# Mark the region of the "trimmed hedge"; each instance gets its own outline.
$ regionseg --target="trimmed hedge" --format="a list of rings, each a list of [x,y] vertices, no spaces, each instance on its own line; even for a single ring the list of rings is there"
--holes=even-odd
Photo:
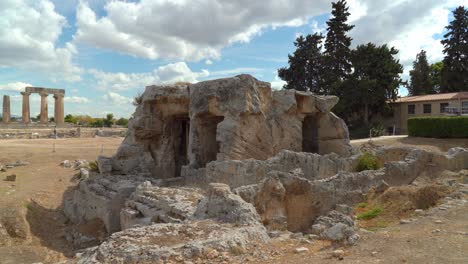
[[[445,138],[468,138],[468,116],[458,116],[456,117],[417,117],[408,119],[408,130],[409,136],[422,137]]]

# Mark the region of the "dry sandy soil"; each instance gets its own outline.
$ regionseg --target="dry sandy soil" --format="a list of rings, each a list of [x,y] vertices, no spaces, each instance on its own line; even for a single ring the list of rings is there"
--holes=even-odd
[[[0,163],[5,164],[21,161],[29,162],[29,165],[10,169],[5,172],[0,172],[0,216],[9,217],[19,211],[20,217],[25,217],[31,233],[27,235],[26,240],[20,239],[12,245],[4,245],[2,248],[0,240],[0,263],[15,263],[54,262],[72,254],[72,248],[64,238],[65,227],[67,223],[60,209],[63,193],[71,186],[77,183],[71,179],[78,172],[71,168],[64,168],[59,165],[61,161],[66,160],[72,161],[78,159],[95,160],[99,154],[111,156],[122,142],[122,138],[74,138],[64,139],[0,140]],[[5,177],[12,174],[18,175],[15,182],[4,181]],[[52,151],[55,142],[55,152]]]
[[[0,140],[0,163],[5,164],[19,160],[29,162],[27,166],[14,168],[0,174],[0,215],[9,213],[12,208],[21,213],[30,231],[25,240],[21,240],[9,245],[2,245],[0,240],[0,263],[32,263],[36,262],[51,263],[73,256],[73,248],[64,237],[69,224],[61,211],[62,194],[77,182],[72,179],[77,170],[59,167],[60,161],[80,159],[93,160],[100,154],[109,156],[113,154],[121,142],[123,138],[52,139],[21,140]],[[334,249],[329,243],[324,241],[314,241],[311,245],[297,240],[275,240],[267,245],[259,245],[240,256],[231,256],[226,263],[368,263],[468,263],[468,198],[466,193],[462,200],[455,205],[445,209],[435,209],[427,216],[404,215],[415,220],[408,224],[400,225],[398,221],[399,215],[370,232],[361,232],[361,239],[356,246],[343,248],[345,255],[343,261],[329,256]],[[459,146],[468,147],[468,140],[444,140],[396,137],[373,140],[376,145],[411,145],[434,151],[447,151],[450,147]],[[307,247],[309,252],[301,254],[293,253],[296,247]],[[17,174],[16,182],[2,181],[9,174]],[[362,140],[351,143],[358,146],[367,142]],[[204,263],[223,262],[215,260],[205,260]],[[57,150],[52,152],[55,141]],[[435,222],[442,219],[442,223]]]

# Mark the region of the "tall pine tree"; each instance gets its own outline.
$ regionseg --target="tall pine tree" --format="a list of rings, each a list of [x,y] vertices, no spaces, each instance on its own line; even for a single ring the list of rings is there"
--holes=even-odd
[[[444,65],[442,76],[441,92],[468,91],[468,11],[464,6],[460,6],[453,11],[454,19],[446,28],[449,31],[444,35],[444,39],[440,42],[444,45],[444,52],[445,56],[443,61]]]
[[[283,87],[286,89],[293,89],[303,91],[311,91],[317,94],[323,94],[323,77],[324,72],[323,61],[323,56],[321,52],[322,47],[323,35],[315,33],[314,35],[299,36],[294,43],[296,50],[292,55],[288,55],[289,59],[289,67],[281,68],[278,71],[278,76],[288,83]]]
[[[403,71],[403,67],[396,58],[398,51],[394,48],[389,48],[387,45],[377,46],[371,42],[365,45],[359,45],[351,54],[351,59],[354,70],[347,80],[343,84],[344,88],[352,89],[351,95],[340,100],[340,107],[344,107],[342,116],[350,121],[350,116],[354,113],[359,113],[360,119],[367,125],[372,114],[382,113],[386,105],[386,101],[392,99],[396,99],[398,88],[402,82],[400,75]]]
[[[410,72],[410,83],[408,87],[409,94],[413,96],[417,95],[430,94],[436,93],[435,92],[431,82],[430,75],[431,70],[428,62],[426,52],[425,50],[421,50],[421,52],[417,54],[416,59],[413,63],[413,68]]]
[[[346,23],[350,14],[347,5],[346,0],[341,0],[332,3],[332,18],[327,21],[327,35],[325,43],[325,61],[327,69],[327,73],[325,77],[325,90],[330,93],[339,94],[337,90],[341,83],[351,72],[351,65],[350,56],[351,52],[349,48],[351,44],[352,38],[348,37],[347,34],[354,26]]]

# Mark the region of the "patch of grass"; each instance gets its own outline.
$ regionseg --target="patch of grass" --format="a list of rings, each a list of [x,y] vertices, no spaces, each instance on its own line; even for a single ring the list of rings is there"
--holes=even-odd
[[[357,206],[358,207],[360,208],[364,208],[368,206],[368,203],[366,202],[360,202],[362,203],[358,203]]]
[[[365,212],[358,214],[357,217],[358,220],[365,219],[372,219],[378,216],[378,215],[384,210],[380,207],[377,206]]]
[[[33,204],[32,206],[31,202],[24,202],[22,205],[23,207],[29,210],[33,210]]]
[[[97,161],[90,161],[89,164],[89,169],[92,171],[97,171],[95,172],[99,171],[98,165]]]
[[[365,153],[359,157],[358,162],[356,169],[356,171],[360,172],[366,170],[376,170],[380,168],[381,167],[380,165],[377,157],[367,152],[363,152]]]

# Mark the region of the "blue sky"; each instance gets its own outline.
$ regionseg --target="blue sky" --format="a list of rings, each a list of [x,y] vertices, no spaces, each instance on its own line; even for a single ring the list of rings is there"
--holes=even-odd
[[[28,85],[66,89],[65,109],[66,113],[102,116],[110,112],[119,117],[129,117],[133,111],[132,98],[148,85],[185,81],[193,82],[248,73],[262,80],[272,82],[273,88],[280,88],[283,83],[277,78],[276,69],[287,65],[287,55],[294,51],[293,42],[298,35],[324,31],[331,7],[331,1],[321,0],[260,1],[230,0],[156,0],[126,1],[82,0],[2,0],[0,4],[0,94],[11,95],[12,113],[17,115],[21,114],[21,98],[18,92]],[[417,52],[425,48],[432,63],[443,58],[440,39],[451,17],[451,11],[458,5],[468,5],[468,0],[348,0],[351,13],[350,22],[356,26],[350,34],[353,38],[353,45],[371,42],[382,44],[386,43],[400,50],[399,59],[405,67],[404,79],[407,75]],[[31,98],[31,115],[39,114],[39,96],[34,94]],[[53,96],[49,96],[49,114],[53,113]],[[400,94],[405,95],[406,91],[402,89]]]

